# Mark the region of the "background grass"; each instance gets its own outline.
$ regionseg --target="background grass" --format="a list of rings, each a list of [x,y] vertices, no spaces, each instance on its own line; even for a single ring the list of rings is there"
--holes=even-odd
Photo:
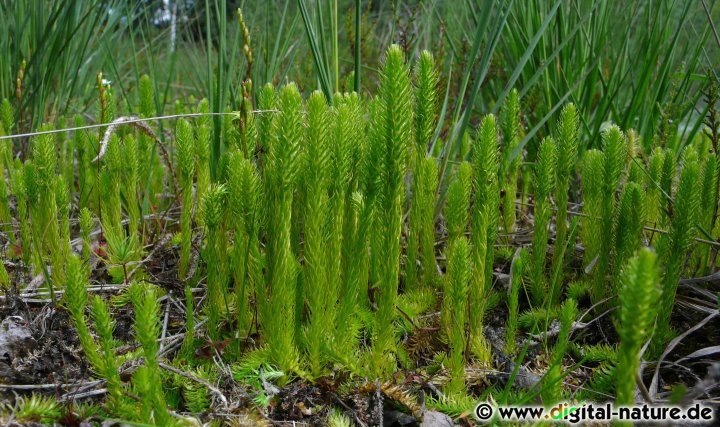
[[[353,89],[355,69],[372,81],[377,78],[378,59],[389,44],[397,41],[411,58],[424,49],[434,51],[449,88],[447,113],[459,117],[469,111],[468,119],[476,119],[478,113],[495,112],[513,87],[518,89],[529,116],[526,121],[541,124],[527,132],[525,142],[537,133],[543,136],[561,104],[572,100],[583,114],[583,147],[597,147],[603,122],[610,120],[625,128],[634,127],[649,145],[658,121],[673,121],[676,125],[695,115],[699,91],[707,73],[717,74],[719,48],[709,24],[720,16],[718,4],[669,0],[632,2],[591,0],[454,2],[438,1],[273,0],[265,2],[216,0],[169,2],[170,17],[175,11],[175,31],[171,19],[162,26],[153,24],[160,2],[126,2],[115,0],[78,2],[0,2],[0,24],[8,30],[0,36],[0,48],[9,53],[0,57],[0,95],[15,100],[16,82],[22,61],[26,61],[22,106],[26,130],[34,128],[51,114],[78,113],[95,107],[94,75],[101,70],[124,97],[145,72],[161,87],[156,88],[158,114],[163,112],[180,96],[208,94],[214,110],[226,100],[238,108],[240,84],[247,71],[235,9],[241,8],[250,31],[254,61],[251,77],[256,90],[268,82],[296,81],[304,93],[320,87],[328,97],[332,91]],[[358,35],[355,31],[357,20],[362,24]]]

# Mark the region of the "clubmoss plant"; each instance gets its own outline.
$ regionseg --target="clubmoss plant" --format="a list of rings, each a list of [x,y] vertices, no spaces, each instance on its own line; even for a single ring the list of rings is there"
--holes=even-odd
[[[304,336],[304,341],[311,373],[315,376],[320,376],[323,357],[321,353],[327,337],[323,332],[330,324],[330,312],[334,310],[335,301],[331,289],[336,284],[330,282],[329,277],[331,261],[328,257],[339,258],[338,253],[333,253],[326,244],[326,233],[328,196],[327,192],[330,158],[330,145],[327,140],[327,131],[330,117],[324,95],[316,90],[307,102],[307,130],[305,136],[304,166],[303,176],[307,190],[305,199],[304,230],[305,239],[304,250],[303,281],[306,285],[309,315],[309,320]]]
[[[112,411],[121,407],[123,398],[122,384],[118,370],[119,366],[119,362],[115,353],[115,342],[113,336],[115,328],[115,323],[111,316],[106,304],[100,296],[96,295],[91,302],[91,316],[94,322],[95,329],[98,337],[98,355],[101,360],[100,365],[103,371],[98,374],[107,381],[108,397],[108,407]]]
[[[657,256],[651,249],[643,248],[635,257],[631,258],[623,269],[619,291],[619,310],[616,327],[620,338],[620,345],[617,355],[616,382],[617,392],[616,403],[622,405],[631,405],[635,403],[635,385],[640,362],[640,350],[651,335],[661,293],[660,282],[660,270]]]
[[[502,187],[504,191],[503,202],[503,227],[505,234],[511,234],[515,232],[516,210],[516,201],[518,186],[518,174],[522,155],[518,155],[511,159],[511,155],[515,150],[520,141],[521,135],[521,118],[519,92],[513,88],[504,104],[500,114],[501,126],[503,137],[503,160],[501,164],[501,171]],[[508,235],[507,241],[511,240]]]
[[[702,169],[702,186],[700,192],[700,205],[698,215],[698,225],[711,234],[715,224],[715,213],[718,203],[718,158],[714,155],[706,155],[704,159]],[[695,262],[701,275],[707,274],[708,267],[710,267],[711,245],[702,245],[695,250]]]
[[[624,187],[620,197],[620,201],[618,207],[616,223],[616,238],[614,251],[613,268],[615,278],[613,282],[618,283],[618,274],[620,269],[641,245],[643,236],[643,227],[645,223],[645,198],[641,187],[638,183],[631,182]]]
[[[556,129],[556,152],[557,166],[555,170],[555,192],[556,216],[555,227],[556,231],[553,255],[553,271],[562,266],[564,252],[563,247],[566,243],[568,231],[567,222],[568,200],[570,179],[575,166],[579,143],[579,116],[575,105],[571,103],[565,106],[562,111]],[[552,303],[556,303],[558,295],[554,295]]]
[[[419,154],[417,161],[424,157],[432,140],[436,125],[437,109],[437,87],[439,78],[433,57],[431,53],[427,51],[422,51],[415,65],[414,72],[415,88],[414,92],[415,96],[414,134],[416,150],[416,154]]]
[[[263,165],[265,161],[265,156],[268,152],[270,148],[271,134],[273,120],[273,114],[259,114],[256,121],[257,135],[257,146],[256,148],[261,171],[264,173]],[[269,83],[262,87],[257,96],[257,108],[261,111],[267,111],[274,110],[277,106],[277,95],[275,87]]]
[[[77,153],[77,177],[78,203],[79,207],[97,208],[96,202],[90,202],[97,199],[91,197],[93,191],[97,190],[93,188],[97,179],[97,174],[93,171],[96,170],[96,165],[91,165],[90,160],[94,158],[93,152],[98,148],[91,146],[90,138],[87,132],[79,131],[73,131],[73,144]],[[86,125],[84,118],[80,115],[75,115],[73,123],[75,127],[81,127]]]
[[[59,212],[55,195],[57,155],[54,137],[48,133],[35,139],[33,145],[33,178],[32,182],[34,189],[35,197],[29,197],[32,208],[32,224],[34,240],[38,247],[39,253],[49,258],[51,267],[52,275],[48,282],[51,298],[55,301],[54,290],[64,288],[65,277],[64,272],[64,252],[62,248],[60,229],[58,218]],[[51,127],[43,127],[45,131]]]
[[[572,299],[567,299],[562,305],[559,314],[560,327],[556,342],[551,354],[550,368],[543,378],[544,384],[542,395],[543,403],[548,407],[561,401],[563,397],[563,359],[567,351],[574,322],[577,316],[577,303]]]
[[[361,309],[365,310],[368,306],[367,291],[369,276],[369,256],[368,251],[369,237],[374,221],[374,195],[368,194],[370,200],[366,199],[361,192],[353,192],[351,200],[351,208],[354,214],[352,222],[357,224],[351,238],[351,249],[349,253],[353,255],[348,259],[346,281],[343,290],[338,313],[336,331],[333,348],[335,355],[352,355],[357,345],[358,320],[357,311]]]
[[[688,149],[684,155],[681,174],[676,193],[672,202],[672,214],[669,233],[663,236],[658,244],[658,253],[661,264],[665,266],[665,271],[661,281],[662,295],[657,324],[658,329],[654,335],[651,350],[656,354],[661,350],[661,346],[671,337],[670,320],[675,300],[675,294],[685,262],[685,255],[690,247],[696,228],[698,218],[700,189],[697,184],[700,179],[700,167],[697,160],[697,154]]]
[[[180,257],[178,275],[183,280],[187,275],[190,257],[190,252],[192,237],[193,184],[195,162],[193,153],[194,149],[194,145],[196,141],[190,124],[186,121],[182,119],[177,122],[176,140],[177,160],[180,185],[180,190],[182,193],[182,203],[180,221],[180,231],[181,235],[180,252]]]
[[[280,94],[278,104],[280,111],[274,118],[271,133],[270,151],[264,183],[266,187],[268,224],[267,258],[268,262],[268,284],[265,295],[259,296],[268,300],[260,307],[265,309],[261,317],[263,327],[267,336],[272,362],[287,372],[298,371],[298,357],[295,345],[297,274],[298,266],[291,248],[292,211],[294,187],[299,171],[300,149],[303,133],[302,101],[297,87],[292,83],[283,87]]]
[[[433,157],[422,157],[418,163],[417,168],[414,172],[414,184],[410,212],[410,220],[408,235],[406,272],[406,286],[410,289],[415,289],[419,284],[426,285],[431,285],[436,281],[437,271],[435,257],[435,232],[434,197],[438,183],[438,171],[437,160]],[[418,259],[422,267],[422,276],[418,272]]]
[[[482,321],[485,310],[485,305],[490,292],[493,279],[494,247],[498,231],[500,197],[499,193],[498,170],[499,166],[498,157],[498,134],[495,116],[487,115],[482,120],[476,141],[473,147],[473,188],[474,200],[471,213],[471,232],[470,236],[473,277],[469,292],[468,302],[470,307],[469,312],[469,320],[470,340],[473,351],[479,357],[489,354],[483,338]]]
[[[372,350],[373,367],[377,375],[393,370],[390,355],[395,349],[394,329],[392,323],[396,313],[395,303],[397,295],[400,263],[400,241],[402,229],[402,210],[404,199],[404,183],[412,134],[411,87],[408,67],[405,63],[403,52],[399,46],[393,45],[387,49],[382,70],[379,97],[379,107],[373,123],[377,128],[378,144],[382,147],[381,156],[382,171],[381,175],[382,191],[379,196],[380,237],[378,257],[384,261],[378,276],[377,287],[379,291],[374,329],[375,336]]]
[[[87,269],[75,255],[69,258],[67,266],[67,284],[65,296],[65,303],[77,332],[80,343],[84,353],[93,370],[97,373],[101,375],[105,372],[102,358],[98,350],[98,347],[91,335],[85,313],[88,298],[87,293],[87,287],[89,284],[89,280],[87,276]]]
[[[352,163],[356,155],[354,150],[357,145],[362,119],[358,97],[354,94],[347,94],[343,96],[337,96],[329,118],[333,124],[330,128],[329,143],[329,174],[328,191],[329,209],[326,229],[328,258],[327,263],[327,276],[328,284],[327,291],[324,296],[326,309],[326,325],[335,325],[336,303],[343,286],[345,268],[349,254],[344,240],[349,240],[350,226],[345,222],[349,220],[350,200],[350,193],[354,180]]]
[[[447,201],[445,207],[444,214],[448,236],[448,260],[450,256],[450,248],[458,241],[462,239],[466,239],[465,234],[468,226],[470,201],[472,180],[472,165],[468,162],[463,162],[458,169],[456,176],[450,184],[447,195]],[[452,316],[453,311],[452,300],[449,296],[455,291],[449,288],[452,286],[452,279],[448,279],[445,284],[444,291],[446,297],[443,304],[443,312],[441,318],[446,334],[451,337],[453,333],[454,323]],[[468,293],[463,290],[463,294]]]
[[[463,162],[458,169],[456,176],[449,186],[445,211],[445,218],[449,241],[454,241],[464,236],[468,227],[470,202],[472,185],[472,165],[468,162]]]
[[[260,195],[260,179],[254,165],[251,161],[244,158],[240,152],[231,153],[227,168],[228,204],[232,219],[232,224],[234,232],[234,242],[231,257],[231,262],[235,295],[236,299],[238,327],[239,331],[249,332],[250,324],[249,296],[255,291],[257,283],[252,271],[257,269],[260,258],[258,237],[260,209],[259,203]]]
[[[534,180],[535,184],[534,195],[534,230],[532,250],[532,258],[530,274],[530,295],[534,304],[541,305],[545,301],[547,290],[545,267],[545,262],[548,244],[548,228],[552,214],[550,196],[554,187],[556,162],[556,149],[554,139],[546,138],[541,143],[537,155]]]
[[[665,155],[661,148],[655,147],[648,159],[647,175],[645,176],[646,208],[647,222],[653,227],[657,227],[660,219],[661,201],[665,199],[660,185]],[[653,235],[650,231],[649,235],[652,237]]]
[[[124,163],[121,156],[120,140],[117,134],[113,134],[108,141],[107,150],[104,158],[105,162],[105,166],[100,175],[101,189],[101,210],[99,215],[104,235],[113,235],[114,238],[120,238],[126,234],[122,222],[121,184],[123,179],[122,174],[124,167]]]
[[[49,425],[55,423],[61,418],[62,414],[61,406],[54,397],[50,397],[33,394],[29,397],[19,396],[12,411],[13,418],[22,423],[45,423]]]
[[[31,228],[30,224],[28,198],[29,200],[29,190],[27,184],[27,175],[26,170],[18,160],[12,173],[11,189],[15,197],[18,223],[19,246],[21,253],[21,258],[25,264],[29,264],[32,252],[31,241]]]
[[[448,255],[447,281],[444,307],[447,312],[445,316],[448,320],[449,341],[450,349],[448,364],[451,379],[445,390],[448,395],[453,396],[465,394],[465,384],[464,380],[465,364],[466,334],[467,290],[471,274],[470,251],[468,240],[463,236],[455,239],[449,244]]]
[[[160,334],[159,315],[159,307],[154,286],[148,286],[143,289],[141,298],[134,302],[135,316],[135,322],[134,326],[136,338],[142,347],[145,360],[144,371],[146,386],[141,388],[147,393],[141,396],[146,405],[152,408],[152,416],[145,420],[160,425],[168,425],[170,419],[165,400],[164,390],[158,358],[158,338]]]
[[[226,241],[222,221],[225,214],[226,188],[222,185],[212,185],[204,197],[203,204],[207,241],[204,256],[207,266],[207,278],[208,298],[205,308],[208,315],[208,332],[211,339],[217,341],[220,337],[220,323],[228,312],[227,289],[227,266]]]
[[[597,232],[600,228],[602,211],[601,213],[603,192],[602,187],[602,170],[605,159],[604,155],[600,150],[591,149],[586,152],[582,161],[582,186],[583,216],[580,236],[585,249],[584,258],[584,262],[586,270],[591,268],[596,264],[600,249],[600,236]]]
[[[406,285],[408,289],[415,289],[420,283],[429,284],[435,281],[436,273],[434,257],[434,228],[431,236],[428,232],[428,228],[432,226],[434,218],[434,197],[437,180],[437,167],[433,167],[434,159],[426,160],[426,155],[435,131],[437,112],[437,87],[439,78],[432,54],[423,50],[414,67],[415,96],[414,129],[415,149],[411,152],[413,159],[412,164],[413,178],[412,197],[410,211],[408,236],[406,269]],[[422,266],[422,278],[419,277],[418,264],[419,260]],[[420,249],[422,256],[417,253]]]
[[[604,159],[602,173],[603,181],[601,187],[602,194],[600,228],[600,243],[597,263],[593,269],[594,279],[593,290],[591,294],[592,303],[597,303],[606,297],[609,289],[606,285],[607,274],[610,272],[613,248],[615,244],[615,222],[617,206],[616,192],[619,187],[622,174],[624,169],[627,153],[627,145],[624,134],[617,126],[612,126],[603,133],[603,149]]]
[[[249,159],[253,156],[255,147],[257,140],[257,131],[256,122],[252,102],[250,97],[253,89],[251,81],[247,81],[242,85],[243,91],[243,100],[240,111],[240,120],[239,122],[241,147],[244,157]]]
[[[125,164],[123,172],[123,182],[121,186],[121,194],[125,203],[126,212],[128,219],[128,232],[131,237],[141,242],[143,241],[142,237],[144,233],[143,224],[138,197],[141,193],[141,160],[138,145],[138,139],[132,134],[126,136],[123,142],[123,151],[121,155]]]
[[[140,132],[137,138],[137,148],[138,158],[144,160],[140,162],[139,175],[142,183],[146,183],[148,189],[156,188],[158,183],[162,182],[163,174],[156,172],[161,170],[161,164],[155,142],[151,137]],[[156,102],[155,83],[152,78],[147,75],[141,75],[138,85],[138,107],[141,117],[146,118],[154,117],[158,115],[158,108]],[[152,191],[148,194],[146,194],[143,203],[157,203],[158,201],[153,195]]]

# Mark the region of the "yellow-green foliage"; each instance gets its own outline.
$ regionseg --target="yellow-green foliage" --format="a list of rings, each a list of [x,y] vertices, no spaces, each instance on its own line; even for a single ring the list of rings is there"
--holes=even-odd
[[[445,214],[446,226],[449,240],[455,240],[464,236],[468,226],[472,178],[472,168],[471,164],[467,162],[463,162],[458,169],[457,173],[448,190],[447,203],[445,209]]]
[[[479,355],[487,354],[482,333],[482,321],[488,296],[490,292],[493,279],[494,246],[497,235],[499,217],[498,146],[498,133],[495,116],[490,115],[483,117],[473,149],[473,182],[472,186],[474,199],[471,212],[471,231],[470,238],[473,275],[468,297],[469,309],[469,326],[473,351]]]
[[[640,363],[640,350],[651,334],[655,317],[658,312],[658,302],[661,294],[658,258],[654,252],[649,249],[643,249],[624,266],[621,283],[618,289],[620,301],[617,319],[617,327],[620,343],[616,372],[617,386],[617,392],[616,403],[623,405],[632,405],[635,401],[635,392],[636,377]]]
[[[160,334],[159,311],[155,287],[149,286],[143,289],[140,297],[134,302],[135,318],[134,326],[136,338],[142,347],[145,360],[143,375],[145,384],[141,387],[144,392],[141,396],[143,400],[143,406],[150,408],[150,411],[145,411],[146,415],[151,412],[152,416],[146,417],[145,421],[154,423],[158,425],[167,425],[170,418],[166,405],[161,375],[157,353],[159,348],[157,340]]]
[[[445,391],[452,396],[464,394],[464,376],[466,339],[465,328],[466,318],[467,290],[471,273],[469,241],[464,237],[459,237],[449,244],[448,256],[447,283],[445,287],[445,302],[443,307],[446,312],[445,317],[448,321],[450,353],[448,362],[451,380]]]
[[[484,99],[469,103],[462,123],[447,122],[449,98],[438,112],[438,69],[430,53],[421,52],[412,69],[405,56],[410,51],[393,44],[384,55],[377,93],[302,93],[313,85],[288,83],[277,90],[269,84],[254,90],[249,78],[224,97],[177,99],[173,111],[186,117],[106,126],[121,110],[112,91],[99,82],[98,128],[32,136],[28,161],[12,160],[12,146],[0,144],[0,171],[7,172],[7,183],[0,184],[0,222],[10,244],[7,257],[22,256],[0,264],[0,288],[23,291],[26,278],[43,277],[50,290],[64,290],[56,308],[68,312],[93,375],[105,382],[104,413],[131,423],[170,425],[181,423],[175,413],[216,411],[233,393],[226,372],[245,387],[260,411],[272,409],[274,389],[298,378],[310,382],[326,377],[339,384],[343,402],[356,377],[373,380],[362,391],[410,403],[402,389],[420,373],[450,372],[444,400],[434,405],[460,414],[479,395],[465,387],[467,361],[480,369],[497,369],[496,361],[524,355],[533,366],[548,366],[537,394],[547,406],[570,396],[565,385],[568,366],[585,356],[588,363],[600,363],[588,385],[597,393],[618,389],[617,402],[631,402],[640,346],[652,336],[651,354],[656,355],[672,336],[670,321],[681,276],[712,271],[712,251],[698,242],[716,234],[718,162],[704,139],[689,140],[673,149],[641,150],[640,136],[612,125],[602,132],[602,150],[588,149],[599,142],[579,131],[590,125],[572,103],[564,107],[554,129],[528,124],[531,133],[545,136],[540,143],[524,136],[520,91],[510,90],[499,116],[474,114],[494,104]],[[570,341],[579,311],[599,302],[614,307],[620,341],[591,346]],[[155,83],[145,75],[138,82],[139,97],[124,100],[147,118],[168,110],[154,92]],[[120,343],[111,309],[132,303],[132,342]],[[504,345],[490,347],[482,327],[487,313],[505,322]],[[30,125],[14,123],[9,104],[2,103],[0,135]],[[107,305],[105,288],[89,299],[90,284],[111,282],[123,290]],[[509,393],[488,392],[487,398],[503,403],[531,396],[508,388]],[[177,256],[177,274],[169,280],[163,272]],[[526,140],[530,142],[532,163],[522,163]],[[552,270],[546,256],[554,240]],[[650,244],[658,247],[658,255],[644,248]],[[583,252],[583,269],[574,261]]]
[[[208,331],[211,339],[216,340],[219,336],[220,322],[228,312],[227,277],[227,263],[226,240],[224,236],[224,229],[221,222],[225,214],[226,198],[226,188],[221,185],[212,185],[204,196],[203,201],[203,215],[205,222],[207,242],[205,247],[204,256],[208,268],[207,277],[207,285],[208,295],[206,309],[208,316]]]
[[[620,196],[615,227],[616,237],[612,270],[618,273],[620,269],[641,245],[642,234],[646,216],[645,211],[645,197],[641,186],[634,182],[630,182],[624,188]]]
[[[233,276],[233,284],[236,297],[238,328],[242,331],[247,331],[250,312],[248,308],[248,297],[256,289],[260,259],[258,240],[258,231],[260,220],[260,179],[253,163],[249,160],[244,158],[239,151],[231,154],[228,162],[227,173],[228,205],[233,231],[233,247],[231,255],[231,269]]]
[[[438,170],[437,161],[434,157],[421,157],[413,174],[414,182],[410,212],[407,249],[406,274],[406,283],[409,289],[415,288],[419,284],[432,284],[435,280],[437,273],[434,248],[435,238],[434,196],[436,191]],[[422,278],[418,270],[418,260],[422,267]]]
[[[602,169],[605,157],[601,151],[593,149],[587,151],[584,156],[582,162],[582,186],[583,216],[580,236],[585,249],[584,256],[584,263],[586,268],[594,265],[597,261],[600,249],[600,239],[601,237],[597,231],[600,227],[602,215],[601,209],[603,192],[602,185]]]
[[[503,211],[503,227],[506,234],[515,232],[516,210],[516,200],[518,185],[518,173],[522,156],[518,155],[510,160],[520,141],[522,128],[519,93],[515,88],[510,93],[506,101],[503,105],[500,115],[501,119],[501,126],[503,137],[503,159],[501,165],[501,179],[504,192],[503,203],[502,207]]]
[[[399,46],[393,45],[387,51],[381,75],[379,94],[379,107],[372,119],[377,132],[374,136],[379,139],[376,143],[380,146],[380,179],[382,191],[379,195],[379,231],[379,256],[383,261],[376,286],[379,291],[378,308],[374,328],[373,357],[373,366],[377,374],[385,373],[392,369],[390,354],[394,351],[395,343],[392,321],[396,314],[395,301],[397,296],[400,265],[400,240],[402,228],[402,210],[404,199],[404,178],[407,166],[412,134],[411,91],[409,71],[404,59],[404,54]]]
[[[545,384],[542,394],[543,402],[546,407],[556,404],[562,400],[564,391],[563,382],[563,359],[568,349],[570,337],[577,314],[577,304],[575,300],[571,299],[567,299],[563,304],[559,313],[560,329],[557,337],[556,342],[551,354],[550,366],[543,379]]]
[[[532,258],[530,274],[530,292],[534,305],[541,305],[545,300],[547,289],[545,270],[545,262],[548,243],[548,227],[552,213],[551,208],[550,198],[555,182],[555,169],[557,164],[555,143],[552,138],[546,138],[541,142],[538,152],[535,167],[534,186],[534,230],[532,252]]]
[[[195,164],[193,157],[194,145],[196,141],[190,124],[184,120],[180,120],[177,125],[176,136],[176,146],[178,171],[180,184],[180,190],[182,193],[182,204],[180,222],[181,243],[180,254],[179,268],[178,272],[181,279],[185,278],[187,274],[192,236],[193,181]]]
[[[268,223],[267,259],[268,263],[267,286],[259,298],[267,299],[262,305],[261,320],[268,341],[272,362],[278,365],[283,370],[291,372],[298,369],[298,355],[295,341],[296,319],[295,312],[298,265],[291,248],[292,209],[294,188],[300,167],[300,146],[303,136],[304,119],[302,112],[302,102],[297,87],[293,84],[282,87],[278,103],[280,111],[274,118],[268,145],[270,149],[265,175],[265,188]]]
[[[324,357],[321,353],[324,342],[327,337],[323,332],[333,322],[330,316],[334,309],[335,300],[333,293],[338,283],[331,283],[329,274],[336,274],[335,269],[330,270],[330,265],[341,258],[326,245],[326,226],[329,220],[327,213],[328,199],[327,191],[330,157],[330,145],[327,140],[327,129],[330,117],[324,95],[316,90],[307,103],[307,131],[305,137],[304,167],[303,175],[306,185],[304,221],[305,233],[303,277],[303,283],[307,284],[305,291],[308,299],[309,323],[304,335],[305,346],[313,375],[319,376]],[[337,216],[332,223],[338,221]]]
[[[29,186],[31,192],[28,198],[31,208],[33,241],[39,246],[34,249],[41,259],[49,258],[52,272],[49,282],[51,297],[54,301],[54,290],[64,288],[65,283],[64,262],[64,254],[59,221],[59,212],[56,195],[56,181],[57,153],[54,136],[45,133],[34,140],[33,149],[33,159],[32,180]],[[49,130],[49,126],[42,129]]]
[[[697,154],[691,149],[687,149],[683,157],[681,173],[676,192],[672,202],[673,211],[669,233],[661,237],[658,243],[658,253],[661,264],[666,267],[661,281],[662,289],[662,295],[657,324],[658,329],[653,336],[653,350],[658,353],[662,346],[672,335],[670,327],[670,318],[675,300],[675,294],[685,262],[685,255],[690,247],[691,240],[694,235],[698,218],[700,189],[698,185],[700,178],[700,167],[698,163]]]
[[[591,294],[592,299],[595,304],[607,296],[606,276],[611,270],[612,251],[616,240],[615,220],[617,209],[616,191],[619,187],[627,156],[627,148],[625,136],[617,126],[612,126],[603,132],[603,147],[604,161],[602,167],[600,222],[600,232],[598,260],[593,270],[594,278],[593,290]]]
[[[556,218],[555,225],[556,233],[553,254],[553,272],[557,268],[561,268],[563,261],[562,254],[564,253],[563,248],[566,244],[568,232],[567,221],[567,216],[570,180],[575,167],[579,143],[579,114],[574,104],[567,104],[562,111],[556,127],[556,156],[557,166],[555,170],[555,190]],[[553,295],[553,302],[557,302],[558,295]]]
[[[449,260],[450,258],[450,250],[458,241],[466,239],[465,234],[468,225],[471,190],[471,184],[472,168],[469,162],[463,162],[460,166],[455,177],[449,186],[446,205],[444,210],[444,214],[448,235],[448,247],[447,254]],[[453,310],[452,306],[450,305],[452,300],[448,296],[453,290],[449,287],[454,286],[447,280],[444,288],[446,296],[443,307],[443,312],[441,317],[445,332],[450,336],[453,332],[453,319],[450,317]],[[465,295],[468,291],[464,289],[461,294]],[[450,267],[450,262],[448,262],[448,270]],[[468,285],[462,285],[466,288]],[[462,263],[466,263],[463,259]]]

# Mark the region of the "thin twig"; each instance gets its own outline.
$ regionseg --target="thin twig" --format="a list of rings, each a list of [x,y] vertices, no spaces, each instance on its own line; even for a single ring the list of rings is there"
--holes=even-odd
[[[166,305],[164,316],[163,327],[161,335],[160,343],[158,351],[162,352],[164,345],[164,338],[166,337],[169,320],[170,305],[168,302]]]
[[[87,125],[83,126],[59,129],[18,134],[12,135],[0,136],[0,140],[21,138],[49,134],[59,133],[80,130],[92,129],[102,127],[108,126],[108,123],[103,124]],[[132,123],[154,121],[187,117],[214,116],[229,115],[237,115],[233,112],[209,112],[207,113],[194,113],[180,114],[143,118],[135,118],[131,120],[126,120],[122,123]],[[272,110],[253,110],[252,113],[259,113],[278,112],[278,110],[270,109]]]
[[[28,385],[24,384],[0,384],[0,389],[17,390],[42,390],[62,388],[66,388],[80,386],[94,386],[100,384],[104,382],[103,380],[99,380],[95,381],[74,383],[65,383],[57,384],[53,383]]]
[[[81,393],[69,393],[58,398],[58,402],[62,403],[68,400],[75,400],[102,395],[108,392],[106,388],[99,389]]]

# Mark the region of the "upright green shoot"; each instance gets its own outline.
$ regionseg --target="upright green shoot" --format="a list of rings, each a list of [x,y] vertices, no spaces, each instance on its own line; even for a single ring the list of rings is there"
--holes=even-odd
[[[471,274],[470,251],[468,240],[464,237],[459,237],[451,242],[448,251],[448,266],[445,305],[447,312],[450,352],[448,363],[451,379],[446,388],[446,393],[450,396],[464,396],[465,388],[464,378],[465,364],[466,335],[465,330],[467,294],[467,288]]]
[[[189,265],[192,236],[193,188],[193,181],[195,166],[195,162],[193,150],[196,140],[191,127],[187,121],[181,119],[177,124],[176,139],[177,160],[180,185],[180,190],[182,193],[182,203],[180,219],[180,231],[181,235],[179,268],[178,273],[180,279],[184,280],[187,275]]]
[[[373,351],[373,366],[376,373],[380,375],[392,369],[390,354],[395,351],[395,338],[392,323],[396,313],[395,303],[397,296],[400,260],[400,241],[402,229],[402,211],[404,199],[404,182],[412,136],[411,86],[408,67],[405,63],[402,48],[393,44],[386,53],[382,70],[379,97],[379,107],[372,126],[377,126],[377,135],[382,152],[381,158],[382,168],[381,180],[383,189],[379,196],[380,218],[378,225],[382,228],[378,247],[380,257],[384,262],[378,277],[379,296],[377,301],[378,309],[375,317]]]
[[[550,196],[554,187],[555,182],[556,152],[555,143],[552,138],[545,138],[540,145],[536,159],[534,181],[535,185],[534,194],[534,229],[530,278],[530,295],[534,304],[541,305],[545,300],[547,292],[545,265],[548,243],[548,227],[552,214]]]
[[[212,340],[218,340],[220,336],[220,322],[228,312],[227,287],[227,261],[225,231],[223,220],[225,214],[226,196],[226,188],[222,185],[212,185],[202,200],[203,206],[203,215],[205,219],[207,242],[203,256],[207,265],[207,290],[208,296],[205,308],[208,315],[208,334]]]
[[[655,318],[658,311],[658,304],[661,295],[660,280],[660,268],[657,255],[650,249],[644,248],[624,266],[619,289],[620,302],[616,325],[620,341],[616,371],[616,386],[617,392],[616,403],[620,405],[631,405],[635,403],[635,386],[640,364],[640,352],[642,347],[651,335]]]
[[[293,195],[296,182],[300,169],[300,149],[305,123],[302,112],[302,100],[297,87],[292,83],[281,88],[278,104],[280,112],[274,116],[270,138],[270,156],[265,174],[266,195],[268,206],[268,233],[267,252],[268,266],[266,294],[259,297],[268,299],[260,306],[265,309],[261,317],[268,342],[272,362],[287,372],[298,371],[298,358],[295,343],[295,310],[297,287],[297,263],[291,248],[291,239]]]
[[[159,309],[155,287],[149,286],[144,288],[142,294],[135,303],[135,335],[142,347],[145,360],[145,366],[146,384],[143,388],[147,394],[140,397],[154,409],[152,419],[147,419],[148,422],[153,421],[159,425],[167,425],[170,421],[170,415],[167,410],[158,357],[158,338],[160,334]]]
[[[594,268],[594,282],[591,296],[593,303],[597,303],[606,297],[609,289],[606,285],[607,275],[610,271],[613,249],[616,239],[615,221],[617,205],[616,192],[619,187],[622,174],[625,168],[627,153],[627,146],[625,136],[617,126],[612,126],[603,133],[603,149],[604,159],[602,171],[602,182],[601,189],[602,199],[600,212],[601,216],[599,233],[600,237],[598,260]]]
[[[675,295],[685,262],[685,255],[690,247],[696,228],[699,210],[699,191],[700,169],[697,159],[697,154],[688,149],[683,157],[682,170],[676,193],[672,205],[672,214],[669,233],[662,236],[658,246],[658,252],[660,263],[666,267],[661,280],[662,294],[657,324],[657,331],[653,338],[652,351],[656,354],[660,352],[662,345],[671,338],[670,319],[675,301]]]
[[[570,179],[576,163],[579,141],[579,117],[575,104],[569,104],[562,109],[556,130],[556,150],[557,166],[555,172],[556,178],[555,192],[556,212],[556,233],[553,254],[553,271],[563,264],[563,246],[567,244],[568,227],[567,222],[568,198]],[[553,295],[553,303],[557,302],[558,295]]]
[[[501,166],[502,171],[501,176],[504,193],[503,200],[503,225],[504,233],[509,235],[515,231],[516,211],[516,202],[518,182],[518,174],[521,160],[521,156],[511,157],[520,141],[521,135],[521,118],[519,94],[517,90],[513,89],[510,93],[506,101],[503,105],[500,115],[503,138],[503,160]]]
[[[495,116],[489,114],[483,118],[473,149],[473,188],[474,200],[471,213],[471,230],[470,239],[472,256],[473,276],[468,298],[469,308],[469,323],[471,350],[485,362],[489,362],[489,352],[483,337],[482,322],[485,309],[485,304],[490,292],[493,279],[494,247],[498,231],[500,197],[498,175],[499,164],[498,157],[498,133]]]
[[[327,335],[323,332],[330,326],[328,313],[335,308],[330,287],[337,285],[329,282],[330,265],[332,261],[328,258],[339,259],[339,253],[330,253],[327,243],[326,233],[328,196],[327,192],[329,167],[331,155],[327,132],[330,117],[324,95],[319,92],[314,92],[307,103],[307,127],[304,139],[305,150],[303,154],[303,176],[306,186],[304,214],[304,233],[305,239],[304,250],[303,281],[308,300],[309,318],[308,325],[305,331],[304,342],[311,373],[315,376],[321,375],[323,355],[322,348]]]

